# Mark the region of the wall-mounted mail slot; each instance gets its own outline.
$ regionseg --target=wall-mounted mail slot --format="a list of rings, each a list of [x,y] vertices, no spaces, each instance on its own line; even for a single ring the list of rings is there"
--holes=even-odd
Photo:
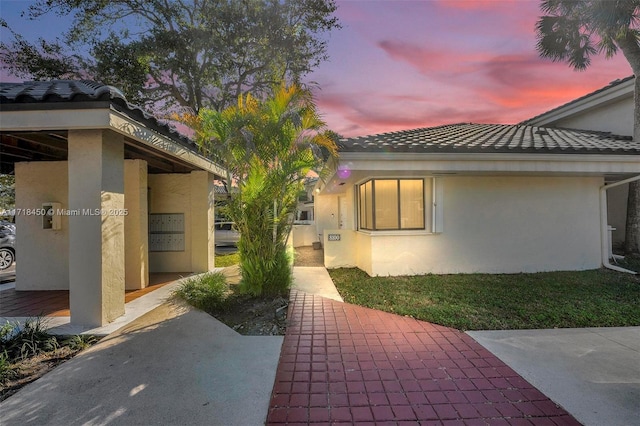
[[[176,251],[185,251],[184,218],[184,213],[176,213],[172,214],[149,214],[149,251],[153,252]]]
[[[340,241],[341,239],[341,234],[328,234],[328,241]]]

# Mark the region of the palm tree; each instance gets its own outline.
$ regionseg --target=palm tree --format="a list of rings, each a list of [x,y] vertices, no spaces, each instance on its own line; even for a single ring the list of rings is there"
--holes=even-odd
[[[187,121],[196,129],[197,139],[204,153],[224,164],[228,171],[227,180],[234,183],[238,191],[229,191],[231,197],[225,213],[233,220],[241,235],[238,245],[242,277],[241,290],[256,296],[285,294],[291,284],[291,266],[286,244],[292,227],[293,217],[297,203],[297,195],[303,187],[303,180],[309,171],[319,168],[322,162],[319,149],[323,148],[335,157],[337,150],[336,146],[325,130],[325,124],[320,118],[310,93],[295,85],[287,86],[283,84],[273,90],[273,95],[261,101],[249,95],[240,97],[237,104],[222,111],[202,109],[197,117],[187,117]]]
[[[557,61],[568,62],[575,70],[585,70],[590,64],[590,60],[593,55],[602,54],[609,58],[621,51],[631,67],[635,77],[640,76],[640,37],[639,22],[640,0],[543,0],[540,7],[546,15],[541,17],[535,26],[538,40],[537,48],[541,56]],[[630,182],[627,210],[625,245],[625,254],[640,256],[640,181]],[[640,78],[636,78],[634,100],[634,141],[640,141]]]

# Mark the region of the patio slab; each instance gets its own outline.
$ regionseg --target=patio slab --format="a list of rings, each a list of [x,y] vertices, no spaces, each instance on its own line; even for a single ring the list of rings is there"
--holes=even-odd
[[[314,423],[335,424],[444,424],[580,425],[578,421],[469,336],[457,330],[362,307],[339,302],[293,289],[288,316],[290,323],[284,341],[272,395],[267,424],[272,425],[284,424],[297,425]]]

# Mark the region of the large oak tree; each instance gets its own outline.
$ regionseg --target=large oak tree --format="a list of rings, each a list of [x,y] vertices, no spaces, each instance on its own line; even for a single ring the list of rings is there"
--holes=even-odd
[[[0,56],[4,67],[18,77],[46,79],[67,78],[91,78],[123,89],[128,99],[157,111],[164,109],[188,108],[196,114],[203,107],[221,110],[235,102],[241,94],[249,93],[261,97],[275,84],[283,80],[297,82],[326,58],[326,33],[341,26],[334,14],[337,7],[333,0],[39,0],[24,13],[24,19],[52,19],[52,15],[62,17],[73,16],[73,24],[57,39],[31,42],[12,28],[13,39],[1,45]],[[7,22],[0,20],[2,26],[9,27]]]
[[[537,48],[541,56],[557,61],[566,62],[576,70],[585,70],[590,65],[592,56],[602,54],[609,58],[620,52],[624,55],[636,77],[640,76],[640,0],[543,0],[540,7],[545,15],[540,18],[536,25],[538,42]],[[640,181],[635,181],[629,184],[625,242],[625,254],[640,256]],[[640,78],[635,78],[634,137],[635,142],[640,140]]]

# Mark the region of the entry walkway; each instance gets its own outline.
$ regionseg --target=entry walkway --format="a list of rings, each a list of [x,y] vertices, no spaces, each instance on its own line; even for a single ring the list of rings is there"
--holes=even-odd
[[[289,316],[290,323],[284,340],[266,424],[307,424],[312,423],[353,424],[416,424],[422,422],[461,424],[580,425],[577,421],[469,336],[456,330],[366,308],[342,303],[295,289],[291,293]]]
[[[0,403],[1,426],[17,426],[32,425],[45,426],[76,425],[249,426],[264,424],[282,341],[281,336],[242,336],[206,313],[180,303],[165,302],[44,376]]]

